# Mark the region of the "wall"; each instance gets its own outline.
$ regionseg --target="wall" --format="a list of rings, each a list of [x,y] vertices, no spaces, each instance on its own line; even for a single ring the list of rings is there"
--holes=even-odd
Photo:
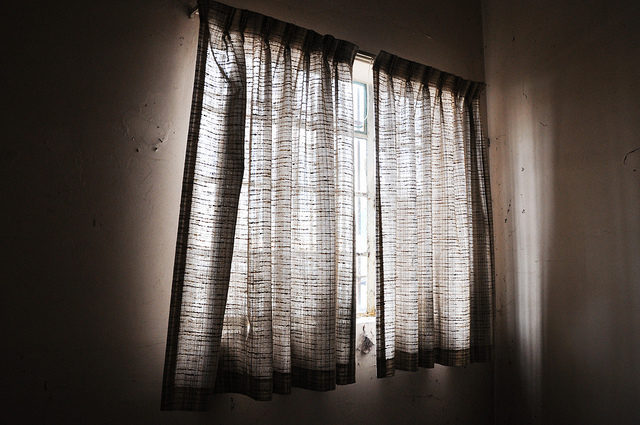
[[[13,416],[11,423],[319,423],[383,423],[388,422],[491,423],[492,365],[480,364],[461,369],[439,367],[377,381],[371,357],[359,355],[358,383],[324,394],[295,389],[291,396],[275,396],[274,401],[257,403],[241,395],[216,395],[211,413],[160,412],[159,407],[173,260],[194,66],[198,22],[186,16],[186,3],[178,1],[117,1],[103,2],[30,2],[4,7],[4,32],[3,97],[10,107],[4,110],[4,133],[0,156],[2,199],[3,292],[0,309],[4,325],[2,354],[3,376],[0,397],[4,407],[3,418]],[[480,6],[472,1],[348,2],[300,1],[233,2],[357,42],[367,51],[383,48],[470,78],[483,79]],[[419,35],[429,29],[429,37]]]
[[[353,42],[362,50],[376,55],[382,49],[401,57],[429,65],[465,78],[480,81],[484,79],[480,6],[478,0],[459,0],[443,2],[411,0],[405,1],[377,0],[316,0],[308,1],[286,0],[227,0],[226,4],[254,11],[311,29],[323,34],[330,34],[338,38]]]
[[[569,424],[640,423],[640,369],[637,364],[640,354],[640,151],[626,155],[640,146],[640,32],[637,27],[640,10],[637,2],[571,2],[486,0],[483,4],[487,98],[496,235],[497,289],[496,424]]]

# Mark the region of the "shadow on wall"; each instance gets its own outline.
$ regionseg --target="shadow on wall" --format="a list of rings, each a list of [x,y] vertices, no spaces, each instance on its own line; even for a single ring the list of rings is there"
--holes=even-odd
[[[508,99],[513,101],[511,105],[501,104],[498,109],[502,111],[492,110],[494,121],[498,115],[506,123],[501,134],[492,140],[492,178],[495,189],[496,271],[496,343],[497,381],[509,383],[496,389],[496,413],[499,423],[533,423],[541,414],[541,398],[543,359],[543,324],[547,276],[544,261],[550,223],[547,218],[552,207],[552,193],[544,189],[551,185],[554,177],[549,150],[542,147],[551,144],[553,123],[550,118],[536,119],[535,105],[549,102],[541,90],[531,90],[551,85],[546,81],[538,80],[534,83],[522,84],[508,88]]]
[[[546,294],[543,312],[545,342],[543,354],[543,402],[546,420],[588,423],[640,423],[640,373],[636,363],[640,355],[640,258],[640,174],[633,170],[634,153],[624,161],[625,154],[640,145],[638,115],[640,111],[637,101],[640,87],[637,82],[630,83],[631,78],[637,80],[640,62],[625,56],[625,42],[612,45],[605,39],[604,48],[597,50],[602,60],[591,61],[590,45],[568,54],[566,67],[558,69],[554,86],[553,121],[559,123],[554,130],[552,149],[556,179],[545,187],[552,195],[553,208],[548,236],[548,248],[543,269],[546,276]],[[578,65],[587,62],[588,72]]]
[[[599,25],[567,27],[544,40],[533,34],[515,50],[504,70],[506,76],[496,74],[496,84],[489,86],[492,127],[492,149],[497,255],[497,300],[496,423],[640,423],[640,368],[635,364],[640,356],[640,224],[640,150],[629,153],[640,146],[640,105],[637,100],[640,95],[640,56],[630,56],[631,47],[640,45],[638,31],[632,32],[624,12],[609,13],[583,12],[582,20],[593,19]],[[564,30],[567,40],[582,40],[556,47]]]

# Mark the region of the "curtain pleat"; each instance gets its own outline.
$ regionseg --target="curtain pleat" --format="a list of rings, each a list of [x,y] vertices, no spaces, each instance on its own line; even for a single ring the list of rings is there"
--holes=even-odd
[[[376,121],[376,203],[377,368],[379,377],[392,375],[396,369],[415,370],[419,367],[433,367],[434,363],[459,367],[473,361],[484,361],[490,358],[492,338],[493,260],[491,212],[486,144],[482,134],[479,100],[481,85],[381,52],[374,63],[374,94]]]
[[[272,392],[289,393],[292,385],[317,390],[330,390],[355,381],[355,332],[353,219],[353,129],[351,72],[356,46],[251,12],[236,9],[214,2],[199,2],[201,26],[175,263],[162,402],[162,409],[205,409],[207,396],[213,392],[239,392],[261,400],[270,399]]]

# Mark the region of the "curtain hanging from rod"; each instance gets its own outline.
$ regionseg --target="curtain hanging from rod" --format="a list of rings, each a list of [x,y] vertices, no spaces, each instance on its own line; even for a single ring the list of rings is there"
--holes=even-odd
[[[353,130],[351,70],[357,46],[252,12],[236,9],[214,2],[199,2],[200,36],[176,253],[162,400],[162,409],[206,409],[208,395],[216,391],[243,393],[260,400],[270,399],[272,392],[289,393],[292,385],[322,391],[355,381],[355,330],[353,224]]]
[[[269,400],[274,392],[287,394],[295,386],[322,391],[355,382],[354,178],[352,88],[352,66],[357,46],[252,12],[237,9],[212,1],[199,1],[200,33],[179,221],[162,394],[162,410],[204,410],[213,392],[239,392],[259,400]],[[487,147],[482,135],[479,94],[484,86],[381,52],[373,65],[374,78],[376,165],[376,334],[378,377],[437,363],[454,366],[490,359],[492,347],[493,287],[493,247]]]
[[[489,361],[492,346],[493,294],[493,275],[492,219],[487,146],[483,137],[479,96],[484,86],[381,51],[373,65],[376,120],[376,262],[377,368],[379,377],[392,375],[396,369],[415,370],[419,367],[433,367],[434,362],[450,366],[462,366],[474,361]]]

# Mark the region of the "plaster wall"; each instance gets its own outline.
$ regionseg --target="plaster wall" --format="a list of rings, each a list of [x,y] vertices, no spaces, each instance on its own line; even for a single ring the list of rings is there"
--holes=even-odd
[[[495,408],[497,424],[623,424],[640,423],[640,337],[640,151],[630,152],[640,147],[640,32],[637,27],[640,10],[637,2],[607,1],[568,2],[485,0],[483,6],[488,119],[496,244],[496,315]]]
[[[89,1],[13,3],[4,7],[3,66],[4,134],[0,152],[3,286],[0,311],[3,326],[1,398],[5,423],[183,423],[368,423],[490,423],[492,419],[492,365],[480,364],[460,369],[439,367],[376,380],[373,356],[359,353],[358,383],[322,394],[295,388],[291,396],[275,396],[272,402],[257,402],[240,395],[216,395],[210,413],[160,412],[159,406],[182,175],[195,62],[198,21],[187,17],[187,2],[169,0]],[[475,1],[289,1],[230,1],[233,6],[245,7],[358,43],[366,51],[386,50],[473,79],[483,78],[480,8]]]

